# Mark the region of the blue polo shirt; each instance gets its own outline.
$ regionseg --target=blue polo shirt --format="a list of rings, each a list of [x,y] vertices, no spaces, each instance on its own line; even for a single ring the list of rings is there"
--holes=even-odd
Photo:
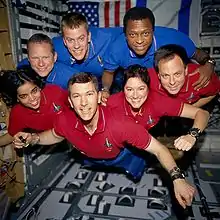
[[[154,35],[153,39],[152,44],[147,53],[143,58],[137,57],[129,48],[127,44],[126,38],[124,34],[121,34],[112,44],[109,48],[105,55],[104,60],[104,69],[112,71],[116,70],[119,67],[126,68],[131,65],[136,64],[143,66],[148,68],[153,67],[154,54],[157,49],[164,45],[171,44],[176,44],[181,46],[185,48],[187,52],[189,59],[195,53],[196,47],[192,40],[188,36],[183,33],[171,28],[161,27],[155,27]]]
[[[85,61],[78,63],[71,55],[68,50],[64,45],[62,36],[56,37],[52,39],[54,46],[56,53],[57,51],[58,57],[58,62],[61,62],[78,70],[84,72],[89,72],[93,73],[96,77],[101,78],[104,69],[103,68],[103,60],[104,54],[105,54],[110,43],[123,33],[123,29],[121,28],[100,28],[90,27],[89,31],[91,32],[91,42],[89,46],[89,53],[88,57]]]
[[[79,72],[79,71],[64,64],[63,63],[55,62],[54,66],[52,70],[48,76],[47,75],[46,82],[48,84],[55,84],[63,88],[63,89],[67,89],[68,80],[69,80],[71,76]],[[24,59],[20,62],[18,64],[17,68],[22,68],[22,66],[29,65],[31,65],[30,64],[27,58],[25,59]]]

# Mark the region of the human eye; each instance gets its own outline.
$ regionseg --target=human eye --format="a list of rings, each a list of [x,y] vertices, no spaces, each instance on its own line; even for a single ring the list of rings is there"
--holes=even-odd
[[[81,36],[79,39],[79,41],[83,42],[85,40],[85,36]]]
[[[137,35],[134,33],[129,33],[129,35],[132,39],[133,38]]]
[[[145,37],[149,36],[151,33],[150,31],[145,31],[144,34]]]
[[[132,91],[132,88],[127,88],[125,89],[129,92]]]
[[[174,74],[176,77],[180,77],[182,75],[180,74],[182,73],[178,72]]]
[[[79,95],[75,94],[76,95],[72,95],[73,100],[74,99],[79,98]]]
[[[95,93],[92,92],[90,92],[86,94],[88,95],[86,96],[91,96]]]
[[[29,96],[26,94],[21,94],[23,95],[19,95],[17,96],[21,99],[25,99]]]
[[[73,41],[73,39],[71,38],[66,38],[66,40],[68,43],[72,43]]]
[[[32,94],[36,94],[38,91],[38,87],[35,87],[31,92]]]

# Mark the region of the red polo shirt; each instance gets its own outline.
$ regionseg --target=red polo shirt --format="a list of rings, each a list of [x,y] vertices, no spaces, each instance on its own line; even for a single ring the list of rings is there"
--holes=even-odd
[[[207,86],[198,90],[195,90],[193,86],[191,85],[198,80],[200,75],[199,72],[193,73],[200,65],[196,64],[188,64],[187,69],[188,67],[187,74],[185,80],[185,82],[183,86],[177,95],[172,95],[167,92],[162,86],[159,79],[155,69],[152,68],[148,69],[151,81],[150,82],[150,88],[155,91],[159,92],[161,94],[174,98],[178,98],[182,100],[183,102],[191,104],[196,102],[201,98],[202,98],[215,95],[219,92],[219,80],[217,75],[216,74],[212,74],[212,76]]]
[[[66,91],[55,85],[46,85],[44,89],[41,90],[41,98],[40,107],[38,111],[25,107],[24,106],[20,104],[16,104],[12,109],[10,115],[9,122],[9,126],[8,130],[9,134],[13,136],[20,131],[25,130],[23,129],[28,128],[33,129],[39,131],[47,130],[53,128],[53,123],[56,116],[58,114],[65,108],[67,108],[67,97],[68,95]]]
[[[84,154],[91,158],[98,159],[110,159],[114,158],[119,154],[125,143],[128,143],[138,148],[143,149],[147,147],[151,141],[151,137],[145,129],[141,126],[136,124],[129,120],[125,119],[119,115],[112,112],[110,110],[108,107],[99,106],[99,117],[96,131],[91,135],[87,132],[82,123],[75,115],[74,111],[70,110],[61,113],[56,119],[54,125],[54,130],[57,135],[65,137],[68,141],[74,145],[74,147]]]
[[[113,110],[111,111],[117,112],[117,113],[130,118],[135,121],[135,123],[141,124],[143,126],[148,130],[156,124],[157,124],[161,117],[164,116],[178,116],[181,114],[183,107],[184,103],[181,101],[177,99],[173,99],[165,96],[153,91],[149,91],[147,99],[142,106],[139,112],[135,115],[132,114],[131,107],[129,103],[127,102],[125,97],[124,92],[117,93],[113,95],[111,95],[108,99],[107,105]]]

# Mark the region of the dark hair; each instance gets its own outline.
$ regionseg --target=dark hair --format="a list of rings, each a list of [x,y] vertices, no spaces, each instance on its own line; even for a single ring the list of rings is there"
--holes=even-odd
[[[51,47],[51,51],[54,55],[55,52],[53,44],[51,38],[46,35],[41,33],[38,33],[33,35],[28,39],[27,44],[27,51],[29,51],[30,42],[31,43],[39,43],[37,44],[45,43],[49,44]]]
[[[61,31],[63,35],[63,30],[66,26],[67,27],[71,29],[79,28],[81,25],[85,25],[86,30],[88,31],[88,23],[86,17],[84,15],[77,12],[73,12],[69,13],[63,16],[63,17],[61,21]]]
[[[159,72],[159,70],[158,66],[160,61],[163,60],[170,60],[174,58],[175,56],[176,55],[180,57],[183,62],[184,66],[186,66],[189,62],[190,61],[187,54],[186,50],[181,46],[173,44],[169,44],[161,47],[155,52],[154,59],[154,66],[156,71]]]
[[[76,83],[80,83],[82,84],[86,83],[91,82],[93,83],[97,92],[99,91],[98,81],[96,77],[90,73],[82,72],[75,74],[69,79],[68,84],[68,89],[70,93],[70,86]]]
[[[38,75],[34,70],[29,67],[24,67],[18,70],[9,70],[1,71],[0,74],[0,92],[4,101],[8,106],[12,106],[16,104],[17,102],[17,91],[19,87],[23,85],[27,82],[30,82],[36,85],[40,88],[42,88],[45,86],[45,82]]]
[[[149,19],[152,25],[153,30],[154,30],[155,24],[155,18],[153,13],[150,9],[143,7],[132,7],[134,8],[130,8],[126,13],[123,19],[124,32],[126,32],[127,26],[127,24],[129,20],[134,20],[132,21],[136,20]]]
[[[138,64],[134,64],[136,65],[132,65],[127,68],[124,72],[124,81],[123,86],[124,84],[124,87],[127,82],[129,78],[131,78],[135,77],[140,78],[149,88],[150,80],[150,79],[147,68],[142,66]]]

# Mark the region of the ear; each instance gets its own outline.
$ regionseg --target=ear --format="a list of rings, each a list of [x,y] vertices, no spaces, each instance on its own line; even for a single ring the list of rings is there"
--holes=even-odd
[[[88,43],[92,42],[91,41],[91,32],[89,32],[88,35]]]
[[[161,77],[159,73],[157,73],[159,80],[161,80]]]
[[[62,40],[63,38],[63,42],[66,47],[66,43],[63,36]]]
[[[57,56],[58,58],[57,52],[54,52],[54,62],[58,61],[57,60]]]
[[[68,101],[71,107],[72,109],[73,107],[73,105],[71,100],[68,96]]]
[[[102,103],[101,102],[101,92],[99,90],[98,95],[98,104]]]

